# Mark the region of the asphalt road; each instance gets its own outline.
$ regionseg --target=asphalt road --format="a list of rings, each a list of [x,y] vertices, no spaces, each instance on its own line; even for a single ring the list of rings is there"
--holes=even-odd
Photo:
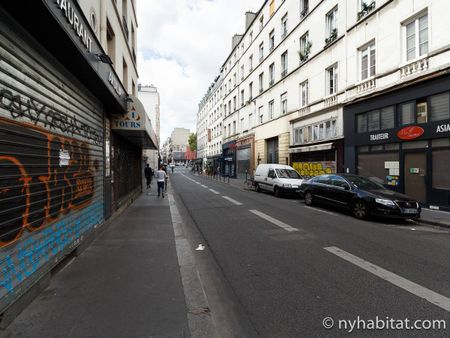
[[[177,167],[170,180],[176,202],[183,206],[183,217],[189,217],[192,234],[191,245],[204,244],[205,250],[195,252],[196,258],[204,266],[200,269],[207,294],[212,287],[207,283],[223,284],[224,292],[220,295],[208,295],[213,314],[215,307],[231,317],[239,315],[233,325],[243,325],[248,335],[267,337],[338,337],[350,335],[357,337],[450,337],[450,231],[429,226],[383,220],[367,221],[357,220],[341,210],[322,207],[306,207],[301,200],[290,198],[277,198],[270,194],[244,190],[206,178],[192,175],[187,169]],[[208,264],[214,265],[208,275]],[[416,325],[422,328],[405,329]]]

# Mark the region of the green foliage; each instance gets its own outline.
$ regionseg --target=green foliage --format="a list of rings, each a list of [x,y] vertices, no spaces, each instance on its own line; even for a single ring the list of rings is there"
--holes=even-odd
[[[197,135],[196,133],[192,133],[189,137],[188,140],[188,144],[191,151],[196,151],[197,149]]]

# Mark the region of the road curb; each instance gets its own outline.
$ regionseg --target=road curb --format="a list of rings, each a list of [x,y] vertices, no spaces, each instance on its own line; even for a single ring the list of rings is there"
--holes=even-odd
[[[445,228],[450,229],[450,223],[441,222],[437,221],[433,221],[424,219],[420,219],[416,221],[418,222],[430,225],[437,226]]]

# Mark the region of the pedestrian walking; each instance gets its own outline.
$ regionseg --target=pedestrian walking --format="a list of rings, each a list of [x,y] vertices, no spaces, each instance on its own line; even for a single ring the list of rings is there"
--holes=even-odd
[[[159,198],[162,192],[162,198],[164,198],[165,186],[166,177],[166,173],[163,169],[163,166],[160,166],[159,170],[157,171],[155,175],[157,180],[157,184],[158,196]]]
[[[150,167],[148,163],[147,163],[145,168],[144,171],[144,175],[146,179],[147,187],[147,189],[149,189],[151,185],[152,178],[154,173],[153,169]]]

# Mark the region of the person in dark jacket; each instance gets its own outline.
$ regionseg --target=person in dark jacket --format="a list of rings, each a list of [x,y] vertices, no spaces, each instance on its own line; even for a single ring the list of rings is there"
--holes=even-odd
[[[151,188],[150,187],[152,178],[154,173],[152,168],[150,167],[148,163],[147,163],[145,168],[144,171],[144,175],[146,179],[147,185],[147,189]]]

